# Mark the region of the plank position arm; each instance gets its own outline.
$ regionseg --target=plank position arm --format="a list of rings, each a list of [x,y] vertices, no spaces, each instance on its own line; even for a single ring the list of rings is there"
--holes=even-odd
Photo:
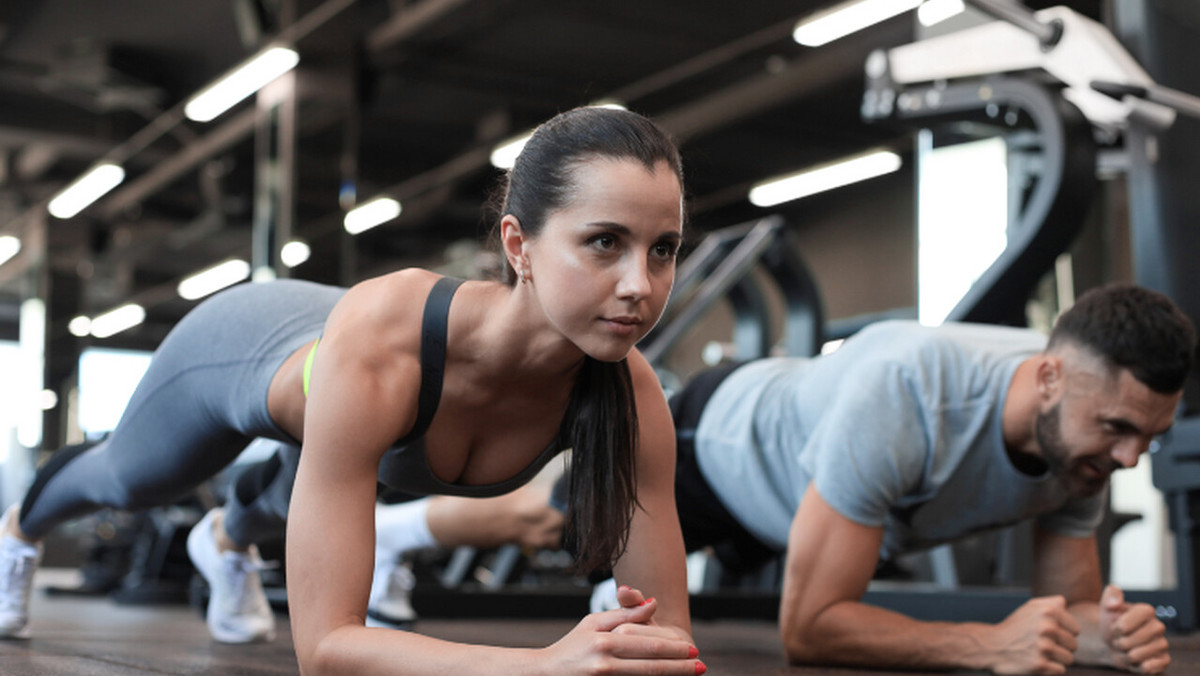
[[[615,566],[614,577],[622,586],[632,589],[619,591],[618,599],[624,607],[635,607],[647,598],[654,598],[658,608],[651,623],[672,635],[688,642],[692,641],[686,581],[686,555],[679,522],[674,490],[676,456],[674,426],[662,387],[652,368],[639,351],[633,350],[628,359],[633,379],[639,419],[639,438],[637,470],[639,508],[635,511],[626,551]]]
[[[914,669],[968,669],[1007,673],[1062,674],[1073,660],[1080,628],[1062,596],[1032,598],[999,624],[935,622],[922,621],[860,602],[877,565],[884,529],[861,525],[839,514],[824,500],[815,486],[808,486],[793,522],[789,537],[780,620],[781,633],[788,661],[797,664],[835,664],[851,666]]]

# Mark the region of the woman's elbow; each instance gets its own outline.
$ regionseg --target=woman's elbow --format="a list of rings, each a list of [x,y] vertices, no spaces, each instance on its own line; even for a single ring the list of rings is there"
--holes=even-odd
[[[337,630],[315,639],[296,641],[295,648],[300,674],[304,676],[328,676],[341,673],[338,656],[342,653],[336,648],[338,641]]]

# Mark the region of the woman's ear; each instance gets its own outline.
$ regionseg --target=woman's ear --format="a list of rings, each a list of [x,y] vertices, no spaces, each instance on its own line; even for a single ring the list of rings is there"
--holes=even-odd
[[[519,222],[515,216],[508,214],[503,217],[500,223],[500,235],[501,245],[505,256],[510,266],[517,272],[519,278],[527,264],[525,257],[525,238]]]

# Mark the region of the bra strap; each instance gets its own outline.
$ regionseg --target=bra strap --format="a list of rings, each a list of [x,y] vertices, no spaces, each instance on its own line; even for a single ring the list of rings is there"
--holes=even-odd
[[[448,316],[451,300],[463,280],[444,276],[436,282],[430,292],[425,305],[422,324],[420,361],[421,365],[421,384],[419,393],[417,417],[411,430],[397,444],[402,445],[425,434],[440,403],[446,356],[446,343],[448,328]]]

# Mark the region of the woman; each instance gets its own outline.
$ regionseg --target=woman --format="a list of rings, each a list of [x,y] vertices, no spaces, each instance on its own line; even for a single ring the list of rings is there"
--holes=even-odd
[[[562,114],[538,128],[508,176],[497,231],[508,266],[508,283],[452,281],[420,269],[405,270],[362,282],[346,292],[297,281],[238,287],[197,306],[164,341],[118,427],[106,441],[87,451],[63,451],[40,471],[19,513],[6,515],[7,544],[33,542],[62,520],[102,506],[145,508],[177,497],[230,462],[251,437],[264,436],[303,444],[288,517],[289,604],[299,665],[305,674],[344,673],[693,673],[703,672],[690,639],[682,545],[673,499],[673,436],[669,412],[653,371],[634,346],[658,319],[671,289],[682,226],[682,174],[677,150],[660,129],[635,113],[587,107]],[[571,448],[579,492],[567,519],[584,568],[612,564],[623,590],[623,609],[587,617],[560,641],[540,651],[454,645],[421,636],[363,626],[373,566],[376,478],[402,491],[486,495],[515,489],[563,448]],[[237,541],[236,523],[204,524],[215,534]]]

